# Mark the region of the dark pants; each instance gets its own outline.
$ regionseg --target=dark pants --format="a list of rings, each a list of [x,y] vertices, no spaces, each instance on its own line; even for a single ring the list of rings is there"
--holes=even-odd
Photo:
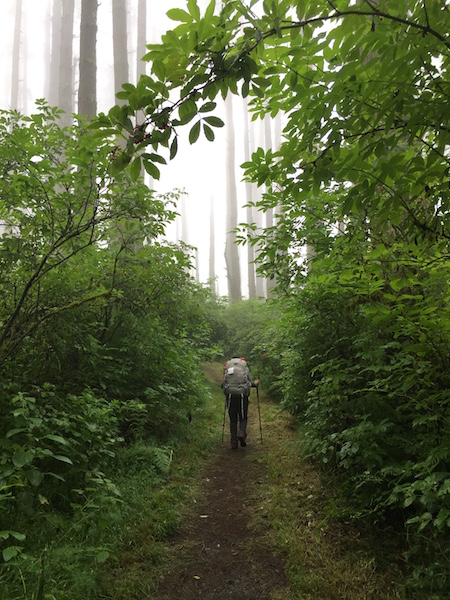
[[[238,437],[245,440],[246,436],[248,405],[249,401],[247,395],[233,395],[228,396],[227,400],[228,410],[230,421],[231,447],[237,447],[238,441]],[[239,433],[238,430],[238,420],[239,422]]]

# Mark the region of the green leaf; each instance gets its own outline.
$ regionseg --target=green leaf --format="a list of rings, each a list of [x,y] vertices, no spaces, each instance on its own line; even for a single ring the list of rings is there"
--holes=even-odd
[[[214,15],[215,5],[215,0],[211,0],[210,4],[209,4],[205,13],[205,18],[204,16],[205,21],[210,21]]]
[[[44,439],[49,439],[63,445],[67,445],[67,440],[63,437],[59,435],[51,434],[46,434],[48,435],[44,436]]]
[[[217,105],[217,103],[215,102],[207,102],[199,108],[199,112],[203,113],[205,112],[209,112],[215,109]]]
[[[190,144],[191,144],[195,143],[198,139],[199,138],[201,122],[197,121],[191,129],[189,133],[189,140]]]
[[[204,117],[204,121],[213,127],[222,127],[224,126],[224,122],[219,118],[214,116],[207,116],[209,117]]]
[[[19,541],[24,541],[26,538],[25,534],[9,530],[2,530],[4,531],[0,531],[0,539],[4,539],[5,540],[10,538],[8,537],[13,537]]]
[[[179,107],[180,124],[186,124],[196,116],[197,112],[197,106],[195,102],[191,99],[184,101]]]
[[[96,554],[96,561],[101,564],[105,562],[109,558],[110,554],[109,551],[105,550],[102,550]]]
[[[42,482],[44,479],[44,474],[40,471],[36,469],[26,471],[25,475],[28,480],[34,487],[38,487]]]
[[[160,164],[166,165],[167,163],[166,159],[160,155],[159,155],[155,153],[147,154],[149,153],[143,153],[142,157],[153,162],[156,162]]]
[[[130,162],[131,158],[127,153],[121,152],[118,156],[114,157],[114,158],[110,165],[110,171],[112,176],[117,176],[122,171],[123,171]]]
[[[174,8],[167,11],[166,15],[172,20],[187,23],[192,23],[193,21],[193,17],[187,12],[182,9],[178,8]]]
[[[138,156],[132,161],[130,168],[130,175],[133,181],[137,181],[139,177],[141,170],[141,158],[142,157]]]
[[[21,547],[14,546],[10,546],[10,547],[4,549],[2,553],[4,562],[7,562],[16,557],[22,551]]]
[[[188,0],[187,5],[190,14],[192,15],[194,19],[199,20],[200,18],[200,11],[198,6],[196,0]]]
[[[391,288],[395,291],[399,291],[405,287],[411,286],[411,282],[407,279],[400,277],[401,278],[397,278],[391,279],[390,284]]]
[[[52,457],[61,462],[67,463],[68,464],[73,465],[73,464],[72,460],[68,457],[63,455],[54,455],[53,453]]]
[[[159,170],[154,163],[149,160],[144,160],[144,168],[147,173],[154,179],[159,180],[160,176],[160,172]]]
[[[31,463],[32,462],[34,457],[34,453],[31,451],[26,451],[22,449],[13,455],[12,460],[13,463],[16,467],[21,468],[27,464]]]
[[[29,430],[26,429],[28,428],[17,428],[15,429],[9,430],[6,434],[5,438],[9,438],[17,434],[17,433],[21,433]]]
[[[203,124],[203,128],[204,134],[208,141],[214,141],[215,137],[214,131],[207,125],[205,124]]]
[[[177,136],[175,136],[172,142],[170,149],[170,160],[173,160],[175,157],[177,153],[178,149],[178,140]]]

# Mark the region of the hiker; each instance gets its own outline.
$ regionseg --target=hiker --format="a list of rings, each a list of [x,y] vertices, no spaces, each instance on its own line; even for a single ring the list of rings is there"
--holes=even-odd
[[[247,364],[244,358],[238,356],[234,356],[225,364],[224,371],[224,378],[221,386],[226,397],[226,405],[230,420],[231,448],[238,449],[238,441],[242,447],[246,447],[248,406],[251,387],[258,387],[259,380],[252,381]],[[239,431],[238,428],[238,420],[239,422]]]

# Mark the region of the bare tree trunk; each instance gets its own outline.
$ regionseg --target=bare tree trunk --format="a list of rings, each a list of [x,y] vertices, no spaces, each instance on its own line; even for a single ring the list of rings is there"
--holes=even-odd
[[[191,246],[190,236],[190,232],[188,216],[188,210],[186,204],[186,194],[181,195],[181,205],[180,209],[181,225],[181,230],[180,241],[189,246]],[[185,270],[192,276],[196,276],[196,273],[194,271],[197,267],[197,255],[194,255],[194,265],[191,264],[191,268]],[[192,255],[190,250],[190,255]]]
[[[43,93],[44,99],[45,97],[49,103],[50,101],[50,80],[51,60],[51,56],[52,24],[51,8],[51,4],[49,3],[45,12],[44,33],[45,38],[44,45],[44,49],[43,56],[45,68],[44,80]]]
[[[241,279],[238,247],[236,243],[236,234],[232,231],[238,226],[238,216],[237,193],[235,175],[235,140],[232,105],[232,97],[229,93],[225,102],[227,127],[228,135],[226,157],[227,185],[227,200],[226,233],[225,258],[227,274],[228,292],[231,301],[234,302],[240,300],[242,296],[241,289]]]
[[[22,0],[16,0],[15,22],[14,29],[13,51],[12,58],[12,69],[11,92],[11,109],[18,110],[19,88],[19,84],[20,78],[19,74],[20,68],[20,54],[22,22]]]
[[[53,0],[53,6],[51,20],[51,52],[50,65],[49,82],[48,99],[51,106],[58,106],[59,77],[61,54],[61,38],[62,16],[62,5],[61,0]]]
[[[113,44],[114,66],[114,92],[115,94],[121,90],[121,86],[129,81],[128,58],[127,31],[127,21],[126,0],[112,0],[113,32]],[[120,100],[117,104],[121,104]]]
[[[136,50],[137,54],[136,67],[136,85],[139,81],[141,76],[145,74],[146,70],[146,64],[142,59],[146,52],[147,34],[147,30],[146,26],[147,22],[147,0],[138,0],[137,31],[137,39]],[[154,188],[154,180],[146,173],[143,165],[141,165],[141,176],[144,181],[148,178],[148,184],[150,188]],[[145,118],[145,112],[140,110],[136,120],[141,123]]]
[[[264,119],[265,143],[264,149],[266,151],[272,148],[271,116],[267,114]],[[269,208],[266,213],[266,228],[273,228],[274,224],[274,212],[272,208]],[[275,279],[267,278],[266,281],[266,297],[269,298],[273,296],[272,291],[276,283]],[[266,186],[266,191],[268,189]]]
[[[256,279],[256,293],[257,297],[265,297],[265,283],[263,278],[257,274]],[[263,228],[263,215],[261,210],[257,210],[254,214],[254,219],[257,227],[257,231],[261,232]],[[251,134],[251,145],[252,151],[256,146],[256,142],[254,138],[254,131],[252,127]],[[259,145],[264,148],[264,131],[260,128],[260,141]],[[261,199],[261,189],[257,188],[255,191],[255,202]],[[255,258],[258,259],[259,253],[258,249],[256,247],[255,252]],[[260,127],[262,128],[262,122]]]
[[[87,116],[90,120],[97,112],[97,91],[96,87],[97,71],[97,64],[96,55],[98,0],[82,0],[81,13],[80,40],[79,87],[78,92],[78,112]]]
[[[22,110],[24,114],[28,114],[28,101],[29,97],[28,92],[28,38],[26,33],[27,29],[26,24],[24,24],[25,33],[23,38],[22,63]],[[38,95],[42,98],[42,93]]]
[[[248,288],[249,298],[256,298],[256,288],[255,257],[254,246],[248,242],[247,247],[248,271]],[[247,99],[243,99],[244,113],[244,158],[245,162],[250,161],[251,150],[250,143],[250,127],[248,105]],[[253,202],[253,185],[250,181],[245,183],[246,197],[246,203],[248,205]],[[248,224],[252,223],[254,219],[253,214],[253,207],[247,205],[246,213],[246,219]]]
[[[198,284],[200,281],[199,262],[199,252],[197,247],[195,250],[195,279]]]
[[[136,81],[138,82],[141,75],[145,74],[146,64],[142,59],[146,52],[147,34],[146,28],[147,14],[147,4],[146,0],[138,0],[138,12],[137,35],[137,54],[136,77]]]
[[[214,207],[214,199],[215,198],[211,197],[210,208],[210,236],[209,259],[209,280],[211,292],[214,294],[216,293],[216,284],[215,261],[215,230]]]
[[[61,49],[59,76],[59,82],[58,105],[65,113],[61,119],[61,125],[68,126],[72,123],[73,101],[73,42],[74,20],[74,0],[64,0],[62,7]]]
[[[186,197],[184,193],[181,198],[181,209],[180,213],[181,213],[181,239],[185,244],[189,244],[189,231],[187,215]]]

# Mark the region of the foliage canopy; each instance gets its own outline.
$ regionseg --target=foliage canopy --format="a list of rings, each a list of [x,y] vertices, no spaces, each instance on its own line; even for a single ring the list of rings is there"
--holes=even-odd
[[[259,205],[262,210],[277,209],[276,225],[259,235],[244,226],[241,237],[261,246],[259,270],[276,278],[279,292],[285,296],[283,325],[285,336],[281,385],[286,407],[302,416],[309,451],[342,478],[342,492],[353,506],[353,516],[388,520],[400,510],[410,537],[410,556],[417,578],[435,587],[448,581],[448,554],[442,550],[450,525],[448,382],[450,346],[449,281],[449,88],[450,10],[445,0],[383,0],[227,1],[217,13],[214,0],[202,16],[194,0],[188,0],[186,10],[174,9],[168,15],[179,24],[164,36],[161,44],[148,47],[153,76],[142,78],[136,87],[126,86],[121,96],[128,104],[101,118],[98,126],[118,129],[128,139],[121,161],[142,161],[150,173],[156,160],[148,151],[167,147],[172,158],[178,150],[178,128],[188,125],[192,144],[203,134],[213,140],[212,127],[221,125],[213,118],[217,97],[231,93],[249,97],[254,119],[283,112],[283,143],[279,149],[257,150],[244,168],[246,178],[268,189]],[[130,118],[139,109],[145,109],[146,119],[133,129]],[[424,569],[418,566],[428,544]],[[308,272],[305,266],[305,245],[308,249]]]

